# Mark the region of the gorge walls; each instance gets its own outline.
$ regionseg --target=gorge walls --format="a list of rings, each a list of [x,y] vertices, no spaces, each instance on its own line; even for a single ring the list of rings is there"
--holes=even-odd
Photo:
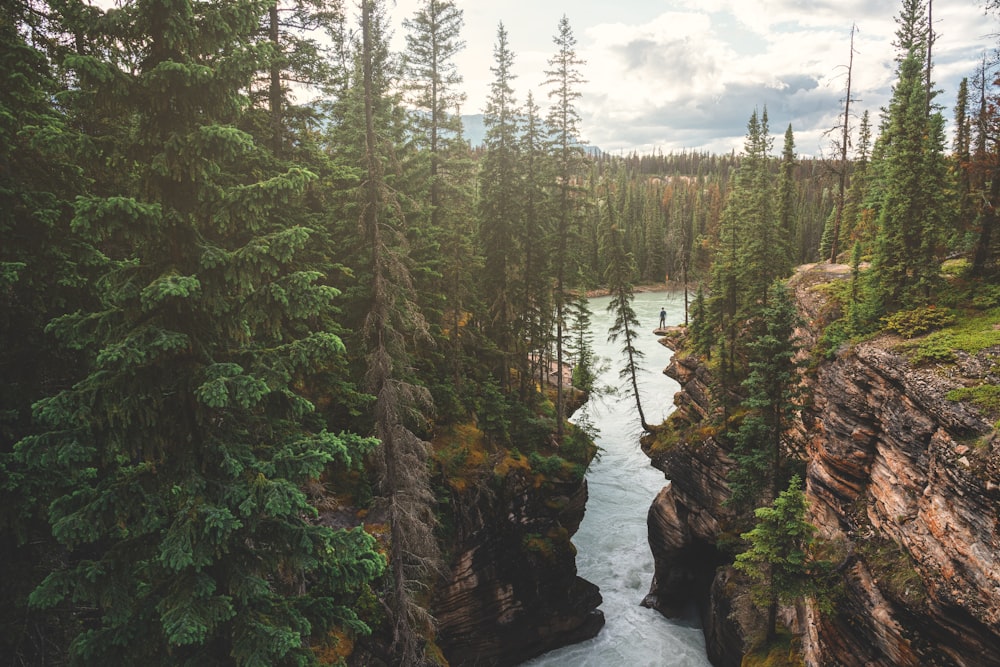
[[[802,375],[807,397],[795,428],[787,434],[790,450],[803,459],[811,519],[823,537],[838,547],[843,587],[833,615],[822,615],[809,605],[784,610],[784,621],[802,636],[802,651],[808,665],[880,666],[957,665],[969,667],[999,664],[1000,642],[1000,443],[992,423],[973,406],[947,399],[949,390],[971,383],[999,383],[1000,348],[990,348],[973,355],[956,355],[955,363],[914,366],[898,348],[898,340],[885,336],[840,350],[834,359],[817,364]],[[696,357],[676,357],[666,372],[682,384],[672,422],[682,441],[649,447],[650,456],[670,481],[649,511],[650,541],[658,566],[647,603],[669,614],[695,596],[712,594],[704,615],[710,656],[716,665],[735,665],[750,639],[737,578],[728,567],[715,568],[711,556],[722,558],[715,546],[737,538],[729,530],[727,474],[732,462],[724,445],[711,428],[718,410],[708,371]],[[824,323],[824,300],[813,284],[834,278],[815,266],[792,279],[805,325],[800,333],[805,350],[811,348]]]
[[[596,586],[576,575],[576,552],[570,540],[583,518],[587,496],[586,479],[533,472],[523,459],[513,460],[508,457],[494,469],[498,473],[475,484],[451,489],[452,553],[449,580],[438,590],[433,610],[438,622],[438,642],[450,665],[513,665],[557,647],[594,637],[604,623],[603,613],[597,609],[602,599]]]

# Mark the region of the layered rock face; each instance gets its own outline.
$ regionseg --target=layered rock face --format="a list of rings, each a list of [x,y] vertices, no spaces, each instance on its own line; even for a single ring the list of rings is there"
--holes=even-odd
[[[998,444],[989,422],[967,406],[944,397],[957,383],[931,369],[915,369],[881,340],[862,344],[819,370],[814,387],[815,406],[805,418],[816,420],[808,439],[808,491],[814,519],[825,537],[847,541],[855,551],[845,577],[850,604],[832,619],[819,619],[808,646],[817,665],[832,653],[843,665],[983,665],[1000,663],[1000,476]]]
[[[834,616],[821,616],[808,607],[788,611],[787,618],[803,635],[803,649],[808,665],[881,666],[955,665],[970,667],[1000,664],[1000,445],[992,424],[972,407],[946,399],[948,391],[969,380],[993,382],[1000,350],[987,350],[947,368],[913,367],[895,348],[895,341],[884,338],[854,346],[805,376],[809,399],[790,439],[805,458],[811,518],[825,538],[841,545],[844,586]],[[711,434],[694,442],[684,442],[653,459],[672,481],[649,510],[650,541],[658,564],[650,602],[666,612],[685,602],[680,596],[707,589],[690,585],[699,578],[693,564],[724,535],[727,523],[725,478],[732,461]],[[710,656],[717,665],[735,664],[747,638],[728,611],[733,602],[733,586],[716,580],[705,620]],[[682,384],[677,420],[698,426],[715,408],[705,370],[693,358],[675,360],[667,372]],[[806,345],[819,329],[816,295],[800,282],[800,307],[812,327],[802,332]]]
[[[562,481],[548,477],[543,480],[528,469],[514,468],[488,486],[483,483],[453,495],[453,509],[456,520],[450,581],[438,591],[433,608],[439,626],[438,642],[450,665],[513,665],[544,652],[594,636],[604,624],[604,614],[597,608],[602,601],[597,587],[576,575],[575,552],[570,540],[583,518],[587,494],[586,480]]]

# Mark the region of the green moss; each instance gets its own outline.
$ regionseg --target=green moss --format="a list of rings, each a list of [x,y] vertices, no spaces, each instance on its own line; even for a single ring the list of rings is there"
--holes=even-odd
[[[919,605],[927,599],[928,593],[910,555],[896,542],[882,538],[873,538],[863,541],[858,545],[866,563],[877,581],[879,587],[888,597],[912,606]]]
[[[775,639],[771,643],[757,647],[743,657],[740,667],[803,667],[805,663],[802,655],[798,638],[785,628],[780,628]]]
[[[973,403],[992,419],[1000,419],[1000,386],[984,383],[977,386],[960,388],[951,391],[947,394],[947,398],[952,401],[961,402],[967,401]]]
[[[950,326],[917,339],[900,344],[899,349],[908,354],[913,363],[936,362],[945,362],[954,361],[954,351],[963,351],[973,356],[985,349],[1000,345],[1000,330],[996,326],[1000,319],[1000,308],[995,308],[987,312],[959,320]]]

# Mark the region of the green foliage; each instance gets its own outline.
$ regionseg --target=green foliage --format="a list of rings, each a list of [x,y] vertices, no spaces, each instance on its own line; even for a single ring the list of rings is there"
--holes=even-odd
[[[821,557],[822,542],[816,538],[816,527],[806,520],[807,503],[800,478],[794,475],[786,490],[782,491],[770,506],[758,508],[755,512],[756,526],[742,537],[749,547],[736,557],[734,566],[751,579],[751,598],[760,609],[768,610],[778,603],[791,603],[804,596],[814,597],[822,608],[830,609],[831,591],[829,584],[834,575],[834,562]],[[774,637],[775,627],[767,628],[767,637]],[[773,612],[769,617],[769,623],[774,623]]]
[[[939,309],[932,305],[905,311],[899,311],[884,318],[884,330],[899,334],[905,338],[913,338],[950,325],[956,321],[955,315],[943,309]]]
[[[733,458],[737,462],[728,479],[731,492],[730,504],[743,512],[751,510],[761,502],[776,495],[786,458],[781,439],[797,407],[796,402],[799,392],[798,364],[795,359],[799,348],[793,333],[800,320],[787,287],[780,281],[774,283],[769,291],[767,306],[762,309],[760,330],[754,339],[746,343],[750,354],[749,373],[743,384],[747,394],[741,405],[747,411],[734,438]]]
[[[957,319],[954,323],[941,330],[930,333],[922,337],[902,343],[899,348],[907,353],[912,363],[949,362],[954,360],[954,351],[960,351],[974,355],[986,349],[1000,344],[1000,331],[994,326],[1000,317],[1000,309],[994,309],[982,314]]]
[[[950,391],[946,396],[949,400],[958,402],[965,401],[971,402],[993,418],[1000,418],[1000,386],[985,383],[972,387],[963,387]]]

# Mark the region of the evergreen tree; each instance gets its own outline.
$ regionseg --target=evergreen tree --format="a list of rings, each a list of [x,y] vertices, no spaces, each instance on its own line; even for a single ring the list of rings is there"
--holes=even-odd
[[[990,88],[985,60],[977,77],[978,109],[975,127],[974,149],[972,174],[978,196],[977,224],[978,230],[974,241],[971,275],[980,278],[985,277],[995,270],[997,253],[996,247],[1000,230],[1000,217],[997,212],[1000,199],[1000,143],[996,140],[999,123],[997,94],[989,92]],[[992,83],[994,89],[998,86],[995,78]]]
[[[479,179],[479,234],[484,257],[483,293],[488,314],[485,326],[488,335],[495,343],[501,355],[496,373],[504,389],[509,388],[511,359],[514,342],[512,324],[516,318],[516,307],[513,287],[520,251],[518,243],[521,227],[519,149],[519,112],[511,85],[515,76],[512,71],[514,55],[509,49],[506,30],[501,22],[498,28],[494,53],[493,80],[484,115],[484,124],[486,129],[485,152],[482,158]]]
[[[419,168],[416,180],[410,187],[410,194],[421,208],[421,217],[410,226],[420,228],[425,252],[418,257],[428,283],[419,290],[429,316],[437,313],[438,327],[448,333],[439,349],[447,381],[443,377],[437,384],[437,393],[457,411],[464,381],[466,352],[462,343],[468,330],[465,324],[473,300],[472,287],[478,260],[472,241],[472,186],[473,168],[462,133],[461,117],[457,114],[465,97],[459,90],[462,79],[453,60],[465,44],[460,38],[464,15],[451,1],[425,0],[412,19],[403,20],[408,31],[405,61],[406,85],[414,111],[411,118]]]
[[[858,136],[858,148],[853,163],[853,171],[850,187],[846,197],[843,218],[843,236],[845,240],[871,243],[874,237],[873,209],[866,207],[871,177],[868,170],[871,152],[871,128],[869,111],[865,110],[861,117]]]
[[[748,130],[739,170],[736,174],[723,214],[718,246],[712,268],[710,311],[713,330],[718,333],[722,350],[720,370],[725,381],[739,380],[744,373],[740,323],[751,321],[767,303],[768,291],[774,280],[785,277],[790,269],[786,245],[781,241],[774,201],[774,188],[769,166],[770,139],[766,109],[760,116],[755,110],[748,123]]]
[[[0,597],[6,602],[0,610],[0,653],[12,664],[55,664],[62,661],[64,649],[76,628],[70,614],[28,609],[28,597],[50,567],[58,566],[60,551],[44,519],[44,506],[52,499],[42,494],[13,455],[14,444],[35,431],[31,416],[31,404],[77,381],[83,372],[81,355],[60,346],[44,330],[53,317],[93,305],[93,296],[87,286],[101,260],[82,246],[69,234],[73,197],[86,193],[89,144],[75,128],[64,106],[55,104],[56,97],[65,95],[44,52],[26,42],[25,35],[32,34],[38,42],[47,43],[50,26],[41,24],[28,8],[11,4],[0,9],[0,248],[0,424],[0,566],[5,574],[0,581]]]
[[[275,156],[287,158],[298,148],[304,131],[315,118],[315,110],[310,103],[297,103],[290,90],[292,86],[316,88],[326,85],[334,75],[333,67],[317,34],[323,27],[343,21],[341,0],[294,0],[285,3],[273,0],[263,15],[259,38],[267,47],[260,83],[250,89],[252,104],[242,126],[261,139],[260,143],[269,148]]]
[[[944,220],[949,203],[941,184],[947,182],[947,168],[943,155],[943,120],[939,113],[927,115],[921,51],[914,51],[901,63],[899,77],[888,112],[887,138],[882,167],[883,182],[877,236],[873,261],[874,296],[878,310],[883,312],[927,302],[938,281]]]
[[[794,174],[796,167],[795,145],[792,127],[790,123],[785,133],[781,160],[777,192],[778,204],[777,214],[778,240],[781,246],[775,258],[783,260],[783,266],[777,267],[779,272],[777,277],[782,277],[790,272],[794,262],[793,241],[801,232],[798,224],[796,212],[798,210]]]
[[[628,383],[628,393],[634,400],[643,430],[648,432],[653,429],[645,420],[638,383],[638,375],[641,370],[642,351],[636,348],[634,342],[638,335],[639,321],[632,307],[634,298],[633,277],[635,270],[634,257],[625,249],[623,236],[616,223],[613,199],[610,194],[604,204],[604,219],[602,224],[601,245],[607,264],[604,276],[611,298],[606,310],[614,315],[614,321],[608,331],[608,341],[612,343],[622,340],[622,352],[625,358],[624,365],[620,371],[620,378]]]
[[[524,109],[524,125],[519,146],[523,178],[522,185],[523,221],[519,243],[523,253],[523,267],[520,281],[521,297],[519,330],[523,332],[520,338],[526,347],[519,352],[517,362],[522,363],[529,358],[529,352],[533,352],[540,369],[546,368],[548,363],[541,351],[546,350],[550,342],[552,302],[551,293],[550,250],[552,238],[551,221],[551,164],[546,153],[545,142],[546,130],[533,97],[529,92]],[[522,370],[520,388],[522,402],[532,394],[534,372]],[[544,387],[544,376],[540,383]]]
[[[761,312],[762,330],[748,345],[750,355],[749,374],[743,383],[747,395],[742,404],[747,413],[736,435],[733,455],[736,465],[729,477],[731,493],[730,503],[739,510],[747,510],[776,497],[783,472],[785,456],[783,437],[798,406],[796,400],[800,392],[796,358],[799,348],[794,335],[799,319],[791,293],[782,281],[772,284],[767,305]]]
[[[966,246],[965,237],[972,232],[975,222],[975,196],[973,192],[972,169],[972,120],[968,111],[969,93],[967,78],[963,78],[960,84],[955,107],[955,135],[951,160],[951,169],[956,187],[956,194],[958,201],[957,219],[951,234],[950,246],[954,248]]]
[[[384,63],[377,54],[383,52],[384,18],[378,1],[363,0],[361,22],[361,59],[365,149],[363,179],[360,190],[360,226],[370,252],[370,307],[364,323],[367,354],[366,386],[375,398],[373,410],[375,436],[380,443],[377,460],[381,487],[390,529],[389,555],[391,578],[388,598],[393,640],[390,649],[398,665],[421,665],[424,659],[424,641],[431,635],[433,620],[420,597],[442,565],[434,532],[436,523],[428,460],[428,446],[412,430],[424,420],[421,411],[431,409],[429,393],[411,380],[411,355],[405,340],[414,336],[429,340],[425,322],[417,307],[406,260],[404,237],[398,230],[400,208],[387,185],[383,164],[392,147],[386,146],[376,131],[376,99],[380,93],[375,70]]]
[[[818,598],[821,609],[830,609],[830,590],[827,585],[834,565],[820,556],[821,543],[816,536],[817,528],[806,519],[807,502],[800,478],[794,475],[787,487],[769,506],[758,508],[755,512],[757,522],[754,528],[741,536],[748,544],[747,550],[737,556],[734,566],[752,579],[751,595],[755,604],[766,612],[765,640],[770,643],[776,636],[778,603],[792,603],[804,597]]]
[[[267,7],[253,2],[202,3],[154,1],[120,8],[99,17],[89,38],[115,48],[66,61],[80,81],[114,103],[136,124],[116,138],[115,159],[133,166],[125,189],[77,198],[72,228],[107,264],[98,284],[100,304],[53,320],[48,329],[88,356],[89,373],[75,385],[37,403],[35,413],[43,431],[18,443],[17,459],[52,497],[45,517],[65,551],[64,561],[31,595],[35,607],[74,606],[81,628],[70,647],[71,659],[88,664],[303,664],[316,660],[310,646],[337,626],[351,632],[368,631],[350,606],[360,590],[381,571],[383,563],[367,533],[323,527],[301,486],[319,477],[333,460],[351,463],[372,444],[353,435],[328,433],[300,388],[344,355],[343,342],[327,330],[336,293],[309,263],[313,231],[297,223],[303,195],[315,175],[301,169],[258,175],[242,167],[257,162],[259,147],[236,126],[245,111],[243,94],[262,65],[252,42]],[[134,70],[119,67],[129,57],[137,64]]]
[[[567,18],[563,16],[560,20],[557,35],[552,39],[558,50],[549,60],[545,84],[551,88],[548,93],[552,103],[547,117],[557,182],[555,209],[556,226],[553,262],[554,266],[555,336],[557,375],[556,415],[557,421],[557,439],[561,442],[564,431],[565,403],[562,369],[563,365],[565,314],[571,288],[568,279],[576,274],[571,265],[573,239],[578,229],[579,201],[575,194],[575,182],[580,173],[583,160],[583,151],[579,144],[579,114],[575,102],[581,95],[579,87],[584,81],[578,68],[585,63],[576,55],[576,41]]]

